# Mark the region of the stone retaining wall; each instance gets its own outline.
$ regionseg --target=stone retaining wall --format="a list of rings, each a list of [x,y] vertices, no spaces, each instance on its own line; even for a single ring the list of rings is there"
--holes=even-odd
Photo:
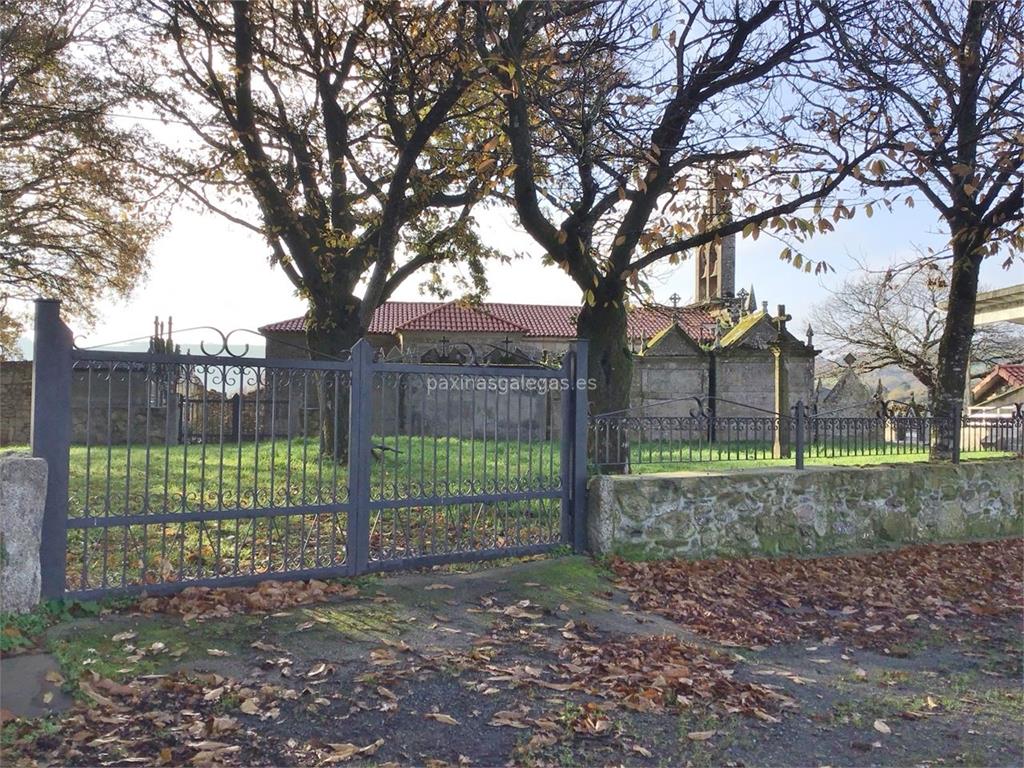
[[[871,549],[905,543],[1024,535],[1024,460],[996,459],[959,464],[907,464],[849,468],[761,469],[739,472],[666,474],[642,476],[598,476],[590,481],[588,504],[588,534],[591,550],[598,554],[616,553],[641,557],[701,557],[758,554],[810,554]]]
[[[24,612],[35,606],[40,601],[40,547],[47,478],[47,466],[45,460],[23,453],[8,452],[0,454],[0,612]]]

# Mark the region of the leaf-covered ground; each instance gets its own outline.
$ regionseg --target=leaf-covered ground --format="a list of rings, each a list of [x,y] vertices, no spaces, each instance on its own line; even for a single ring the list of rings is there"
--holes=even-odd
[[[616,765],[1017,765],[1022,761],[1021,614],[1022,541],[919,548],[861,558],[690,563],[613,563],[610,571],[581,558],[541,560],[484,570],[411,574],[332,585],[267,585],[256,591],[202,591],[144,602],[126,611],[57,624],[40,641],[61,662],[63,685],[77,697],[74,708],[42,720],[11,720],[3,726],[3,765]]]
[[[926,545],[867,555],[814,558],[753,558],[736,560],[629,562],[619,559],[612,563],[618,586],[627,591],[636,606],[659,613],[700,634],[718,641],[753,646],[839,636],[859,646],[888,650],[919,633],[921,626],[937,622],[949,628],[989,616],[1006,616],[1020,610],[1024,595],[1024,539],[956,545]]]

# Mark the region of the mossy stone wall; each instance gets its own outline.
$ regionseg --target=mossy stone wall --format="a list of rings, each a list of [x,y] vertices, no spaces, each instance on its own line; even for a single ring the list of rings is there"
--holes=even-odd
[[[636,557],[708,557],[712,556],[806,554],[869,550],[898,544],[1024,535],[1024,462],[1018,458],[969,462],[958,465],[925,463],[860,467],[814,467],[799,471],[792,469],[759,469],[740,472],[667,474],[640,476],[598,476],[590,481],[588,504],[588,533],[591,550],[598,554],[614,553]]]

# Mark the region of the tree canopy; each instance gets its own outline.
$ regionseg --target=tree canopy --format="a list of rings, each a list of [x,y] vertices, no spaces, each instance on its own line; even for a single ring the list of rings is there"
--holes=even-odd
[[[121,103],[121,95],[101,64],[102,45],[114,44],[101,28],[115,10],[88,0],[49,0],[0,4],[0,354],[13,354],[26,302],[38,296],[61,298],[68,315],[92,320],[97,299],[106,292],[128,294],[145,272],[149,245],[159,231],[158,212],[150,207],[149,186],[126,159],[140,152],[140,134],[117,124],[112,114]]]
[[[631,292],[643,289],[643,271],[661,262],[676,263],[683,255],[739,232],[755,237],[764,232],[783,239],[800,240],[833,227],[819,200],[833,191],[871,151],[852,153],[812,141],[794,130],[791,80],[815,58],[826,19],[811,2],[703,0],[682,5],[597,2],[574,4],[578,12],[569,20],[544,18],[545,2],[518,2],[479,5],[489,31],[477,43],[503,98],[502,135],[494,151],[509,156],[510,197],[524,228],[580,287],[583,304],[577,331],[591,342],[591,374],[599,384],[594,396],[596,413],[627,407],[631,360],[625,336],[625,305]],[[781,255],[807,271],[823,269],[789,248]],[[712,189],[729,200],[718,215],[709,214],[708,195]]]
[[[825,40],[829,56],[811,74],[817,89],[800,94],[817,117],[821,132],[839,147],[876,147],[879,153],[857,174],[864,191],[880,194],[883,205],[924,203],[932,207],[949,235],[948,247],[927,255],[922,261],[942,262],[949,275],[948,310],[939,343],[933,404],[939,416],[952,414],[962,398],[967,378],[981,261],[998,253],[1007,267],[1024,252],[1024,1],[976,2],[969,0],[925,0],[909,3],[881,3],[862,0],[851,5],[853,12],[839,18],[835,3],[820,3],[829,21]],[[936,444],[935,456],[949,456],[953,436],[946,432]]]
[[[416,271],[457,263],[468,275],[468,289],[482,289],[484,258],[497,254],[482,245],[475,231],[472,210],[489,192],[491,172],[476,161],[488,137],[482,117],[494,100],[475,86],[479,67],[473,45],[475,13],[459,2],[414,3],[383,0],[343,3],[309,0],[208,3],[197,0],[146,0],[138,17],[140,43],[118,61],[137,98],[165,118],[187,129],[185,146],[167,146],[150,164],[195,202],[265,236],[273,264],[283,270],[308,305],[309,345],[315,353],[337,355],[365,333],[375,308]],[[156,43],[155,55],[143,53]]]

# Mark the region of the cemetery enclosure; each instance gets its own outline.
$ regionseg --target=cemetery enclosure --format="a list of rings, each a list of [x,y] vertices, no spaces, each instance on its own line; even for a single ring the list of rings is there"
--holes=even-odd
[[[44,535],[44,588],[48,596],[94,597],[121,591],[174,591],[192,584],[242,584],[270,578],[310,578],[540,552],[563,546],[584,547],[587,471],[635,472],[780,462],[801,467],[804,461],[902,457],[926,458],[937,420],[878,400],[875,417],[822,414],[802,407],[750,416],[724,415],[735,402],[695,398],[689,417],[587,413],[586,345],[574,344],[558,363],[475,364],[407,362],[383,357],[363,340],[344,359],[265,359],[231,355],[226,346],[215,354],[126,353],[75,348],[53,302],[38,303],[33,449],[50,467]],[[980,421],[958,417],[963,453],[1020,453],[1022,417],[1019,413]]]

